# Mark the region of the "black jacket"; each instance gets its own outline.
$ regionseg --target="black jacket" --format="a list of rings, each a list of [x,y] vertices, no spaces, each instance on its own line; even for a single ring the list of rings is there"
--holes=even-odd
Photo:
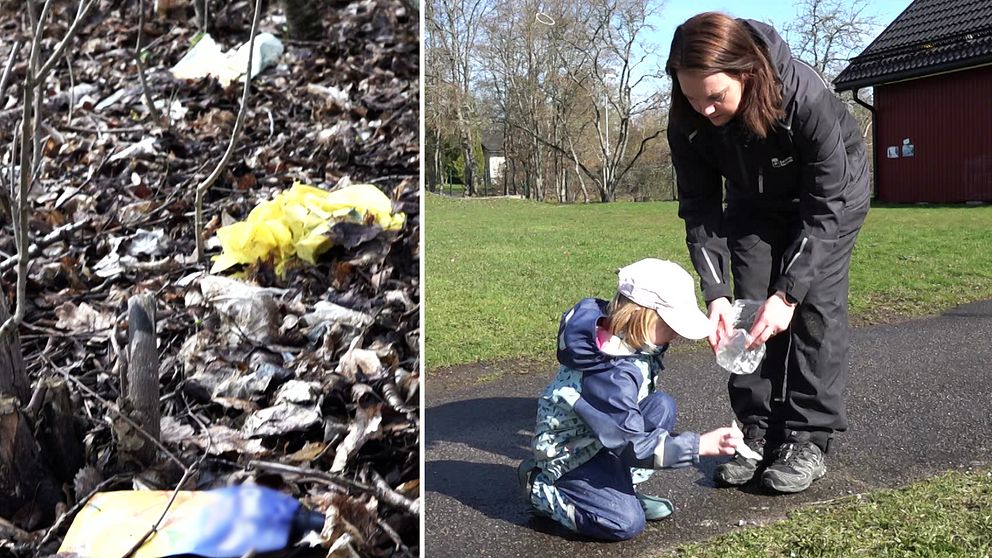
[[[784,267],[773,289],[783,291],[793,300],[802,301],[836,238],[861,226],[870,201],[865,150],[859,127],[843,102],[833,95],[821,77],[810,67],[792,56],[788,47],[772,27],[756,21],[744,20],[756,38],[765,43],[777,78],[781,81],[785,116],[763,140],[752,134],[735,120],[723,127],[716,127],[703,117],[669,123],[668,136],[679,189],[679,216],[685,219],[690,256],[700,278],[705,301],[731,295],[726,225],[728,218],[760,219],[769,212],[798,214],[802,224],[785,252]],[[726,182],[727,212],[723,208],[723,178]]]

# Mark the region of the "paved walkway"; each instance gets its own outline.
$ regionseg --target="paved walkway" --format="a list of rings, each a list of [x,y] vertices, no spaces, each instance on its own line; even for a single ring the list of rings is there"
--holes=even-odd
[[[644,534],[632,541],[610,544],[575,539],[546,519],[532,518],[518,495],[515,466],[526,454],[536,411],[536,397],[553,373],[553,364],[476,366],[426,379],[426,555],[432,558],[474,556],[512,557],[643,556],[681,542],[703,539],[738,528],[781,518],[799,505],[903,484],[951,469],[988,466],[992,443],[992,300],[959,307],[942,315],[898,324],[853,329],[851,339],[851,379],[848,389],[850,431],[835,438],[826,477],[799,495],[779,496],[761,493],[759,488],[716,489],[709,480],[718,460],[704,460],[700,467],[658,472],[644,486],[644,491],[673,499],[678,510],[672,519],[649,524]],[[662,386],[679,402],[678,429],[699,431],[727,423],[732,419],[725,386],[726,377],[706,350],[668,356]]]

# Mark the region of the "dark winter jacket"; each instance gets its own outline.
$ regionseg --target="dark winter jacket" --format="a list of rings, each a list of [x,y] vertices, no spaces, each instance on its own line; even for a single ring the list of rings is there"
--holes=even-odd
[[[533,449],[541,467],[550,477],[552,481],[589,460],[605,446],[631,467],[646,468],[679,467],[698,461],[699,435],[687,432],[673,437],[667,431],[646,425],[640,412],[639,402],[654,390],[656,376],[662,370],[661,355],[651,355],[627,349],[617,354],[608,353],[598,347],[596,325],[605,315],[607,303],[602,300],[590,298],[582,300],[562,317],[559,330],[557,354],[561,367],[555,378],[543,392],[538,404],[538,413]]]
[[[774,213],[798,215],[800,222],[783,258],[783,267],[773,288],[785,292],[790,299],[802,302],[837,237],[857,229],[863,222],[869,201],[865,148],[857,123],[841,100],[832,94],[824,80],[810,67],[792,56],[787,45],[773,28],[760,22],[743,20],[756,38],[765,44],[782,89],[785,115],[763,140],[752,134],[736,120],[720,128],[701,117],[670,123],[668,134],[679,190],[679,215],[685,220],[690,257],[701,278],[702,292],[707,303],[719,297],[730,297],[728,232],[749,220],[760,220]],[[724,177],[726,181],[726,212],[722,207]]]

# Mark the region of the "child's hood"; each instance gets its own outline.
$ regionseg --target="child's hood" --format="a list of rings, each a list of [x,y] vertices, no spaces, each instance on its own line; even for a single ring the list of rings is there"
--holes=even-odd
[[[603,372],[611,369],[616,364],[612,361],[618,357],[603,352],[599,349],[596,338],[598,320],[605,317],[608,303],[602,299],[588,298],[582,300],[562,316],[559,328],[558,337],[557,360],[564,366],[587,373]]]

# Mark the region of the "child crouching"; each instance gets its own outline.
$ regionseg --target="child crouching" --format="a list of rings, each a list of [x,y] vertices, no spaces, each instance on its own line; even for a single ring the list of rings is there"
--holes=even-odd
[[[581,535],[607,540],[626,540],[642,532],[646,521],[664,518],[674,511],[671,501],[634,492],[634,484],[646,480],[655,469],[687,466],[703,456],[733,455],[741,432],[727,426],[701,435],[689,432],[673,435],[676,405],[671,396],[655,390],[663,353],[677,336],[693,339],[707,338],[713,326],[696,305],[693,282],[688,273],[675,263],[647,258],[619,270],[618,294],[609,302],[593,298],[584,299],[563,315],[559,328],[557,357],[562,367],[540,397],[532,457],[525,459],[517,470],[525,499],[538,511]]]

